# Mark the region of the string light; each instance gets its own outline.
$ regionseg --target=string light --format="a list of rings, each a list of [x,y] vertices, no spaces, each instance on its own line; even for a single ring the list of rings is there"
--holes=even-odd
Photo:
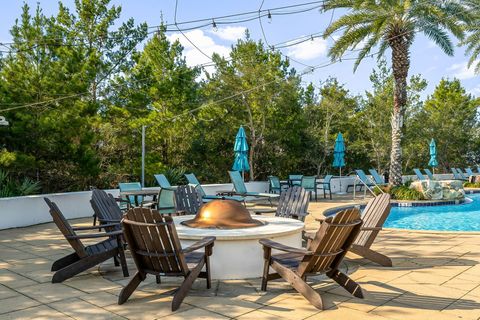
[[[217,25],[214,19],[212,19],[212,25],[213,31],[217,32],[218,30]]]
[[[270,10],[268,10],[267,19],[268,17],[268,23],[271,23],[272,21],[272,16],[270,12]]]

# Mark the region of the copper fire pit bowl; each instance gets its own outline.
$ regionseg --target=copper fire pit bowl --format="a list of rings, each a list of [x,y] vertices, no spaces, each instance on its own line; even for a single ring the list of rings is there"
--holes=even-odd
[[[240,202],[231,200],[214,200],[203,205],[202,206],[199,211],[193,219],[181,222],[181,224],[194,228],[205,228],[228,229],[237,229],[254,227],[264,225],[265,223],[258,220],[252,219],[249,212]]]

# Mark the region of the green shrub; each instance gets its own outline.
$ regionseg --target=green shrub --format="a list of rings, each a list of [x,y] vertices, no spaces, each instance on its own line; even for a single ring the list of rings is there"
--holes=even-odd
[[[30,178],[26,177],[21,181],[15,180],[9,176],[8,172],[0,169],[0,198],[29,195],[34,194],[40,191],[40,182],[31,180]]]
[[[414,189],[412,189],[405,185],[400,185],[402,186],[393,187],[391,188],[389,193],[390,193],[393,199],[400,200],[425,200],[424,195],[420,192]]]
[[[184,176],[185,172],[185,169],[181,168],[168,168],[167,170],[163,172],[166,177],[167,178],[171,185],[177,185],[184,184],[186,181]]]
[[[471,188],[480,188],[480,183],[476,182],[478,183],[465,182],[463,185],[464,187]]]

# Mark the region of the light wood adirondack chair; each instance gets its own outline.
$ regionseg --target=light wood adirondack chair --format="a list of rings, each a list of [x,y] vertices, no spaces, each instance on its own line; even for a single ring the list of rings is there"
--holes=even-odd
[[[203,202],[201,194],[197,189],[197,188],[191,185],[178,186],[178,187],[174,192],[175,207],[177,214],[182,215],[195,215],[199,210]]]
[[[308,192],[303,188],[299,186],[294,186],[289,188],[285,191],[281,193],[278,205],[276,209],[262,209],[254,210],[255,214],[270,213],[275,213],[275,216],[288,218],[292,218],[303,221],[305,220],[306,215],[308,215],[308,211],[309,201],[310,201]]]
[[[350,251],[383,266],[392,267],[392,260],[386,256],[371,249],[370,248],[379,233],[382,229],[383,225],[387,218],[391,210],[390,195],[385,193],[377,196],[369,201],[363,212],[362,218],[363,222],[359,235],[351,247]]]
[[[79,227],[72,227],[66,219],[56,204],[47,198],[44,198],[50,209],[50,213],[55,223],[75,252],[58,260],[53,263],[51,270],[56,272],[52,279],[52,283],[56,283],[61,282],[74,276],[111,258],[113,258],[116,266],[121,265],[125,277],[129,277],[127,265],[125,258],[123,243],[121,239],[122,234],[121,230],[91,234],[77,234],[76,231],[83,231],[101,228],[113,228],[119,224],[102,224],[101,226]],[[84,246],[81,240],[93,238],[109,238],[94,245]]]
[[[313,305],[319,309],[323,309],[323,303],[320,294],[313,289],[306,281],[307,276],[324,273],[357,298],[363,298],[363,294],[359,285],[339,270],[340,263],[358,234],[361,226],[360,211],[354,208],[339,212],[333,217],[328,217],[322,224],[315,236],[306,249],[289,247],[267,239],[262,239],[258,241],[263,245],[265,262],[264,267],[261,290],[266,292],[268,281],[281,278],[288,282]],[[286,252],[282,254],[272,254],[272,249]],[[276,273],[268,273],[271,267]]]
[[[211,288],[211,282],[209,262],[209,257],[212,253],[215,237],[206,237],[187,248],[182,249],[172,217],[168,216],[163,216],[156,210],[144,208],[133,208],[126,213],[122,223],[125,237],[138,270],[135,275],[119,295],[118,304],[124,304],[141,282],[145,280],[147,274],[152,274],[158,276],[180,276],[185,278],[179,289],[175,293],[172,304],[172,311],[177,310],[197,277],[206,278],[207,282],[207,288]],[[200,249],[204,249],[204,252],[196,252]],[[201,271],[205,265],[205,271]]]

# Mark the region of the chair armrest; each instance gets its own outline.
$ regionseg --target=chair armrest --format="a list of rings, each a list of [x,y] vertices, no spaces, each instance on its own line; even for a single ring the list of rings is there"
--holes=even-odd
[[[130,201],[126,200],[127,199],[118,198],[114,198],[116,202],[121,202],[130,204]]]
[[[313,240],[315,238],[316,232],[309,232],[303,231],[302,234],[302,238],[305,240]]]
[[[216,240],[216,237],[212,236],[210,237],[205,237],[190,246],[186,248],[182,249],[183,253],[186,253],[194,251],[208,246],[213,245],[215,240]]]
[[[324,222],[327,217],[323,217],[319,218],[315,218],[315,221],[322,223]]]
[[[383,229],[382,227],[361,227],[360,230],[365,231],[379,231]]]
[[[253,210],[255,214],[270,213],[275,213],[276,211],[276,209],[256,209],[258,210]]]
[[[119,226],[119,221],[116,223],[114,223],[102,224],[94,226],[77,227],[73,227],[71,228],[75,231],[90,230],[92,230],[102,228],[106,228],[110,227]],[[99,220],[102,221],[106,221],[104,220]]]
[[[259,240],[259,243],[263,245],[265,247],[282,251],[295,254],[309,255],[313,255],[313,252],[307,250],[302,248],[296,248],[284,245],[274,241],[267,239],[264,238]]]
[[[121,220],[122,219],[104,219],[98,218],[98,221],[102,222],[106,222],[110,224],[120,224]]]
[[[123,234],[123,231],[121,230],[117,230],[119,231],[100,233],[89,234],[70,236],[66,236],[67,239],[81,239],[98,238],[105,237],[118,236]],[[96,226],[97,228],[99,227],[97,226]]]

